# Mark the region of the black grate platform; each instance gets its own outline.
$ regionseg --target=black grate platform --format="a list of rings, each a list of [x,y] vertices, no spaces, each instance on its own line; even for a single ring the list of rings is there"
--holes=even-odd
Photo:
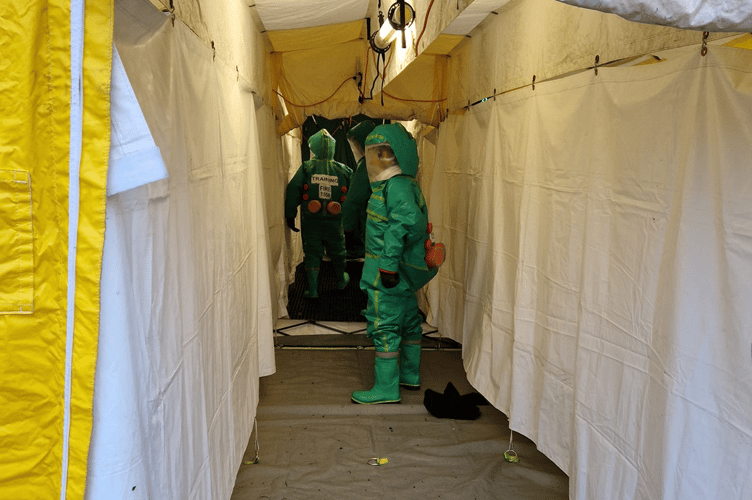
[[[307,335],[298,335],[280,336],[275,339],[275,344],[277,348],[283,349],[287,348],[291,349],[300,348],[321,349],[334,348],[338,349],[359,348],[373,348],[373,342],[365,335],[365,331],[354,334],[329,334]],[[421,346],[423,350],[459,350],[463,347],[458,343],[451,339],[440,337],[433,337],[424,335],[421,342]]]
[[[350,281],[344,290],[336,290],[336,278],[332,263],[324,260],[321,264],[319,276],[318,299],[306,299],[303,294],[307,287],[307,279],[304,264],[300,263],[296,269],[295,280],[288,288],[288,314],[290,319],[296,319],[320,321],[362,322],[366,319],[359,313],[367,306],[367,295],[359,289],[359,283],[362,272],[363,262],[355,261],[348,261],[346,269],[350,277]]]

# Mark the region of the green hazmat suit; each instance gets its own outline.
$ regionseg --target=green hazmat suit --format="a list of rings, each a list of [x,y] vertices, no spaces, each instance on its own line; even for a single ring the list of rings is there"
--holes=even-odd
[[[438,268],[428,268],[425,259],[425,242],[428,237],[428,211],[422,192],[415,178],[418,167],[418,157],[416,143],[402,124],[378,125],[368,136],[366,142],[366,159],[372,193],[367,206],[366,253],[360,287],[368,294],[368,305],[366,310],[367,334],[374,343],[376,354],[374,371],[375,383],[371,391],[354,391],[351,398],[354,402],[368,404],[400,402],[399,385],[416,390],[419,386],[419,369],[422,333],[422,320],[414,293],[436,275]]]
[[[294,230],[294,222],[299,206],[301,206],[301,228],[304,257],[308,286],[305,296],[311,298],[318,298],[318,277],[321,260],[325,251],[333,264],[337,280],[337,289],[343,289],[349,281],[349,277],[345,271],[346,261],[345,239],[342,224],[342,206],[345,202],[352,171],[349,167],[334,160],[335,141],[326,130],[322,130],[310,137],[308,143],[313,157],[301,165],[287,186],[285,198],[285,216],[289,227]]]
[[[348,243],[348,250],[352,248],[358,256],[363,257],[365,244],[366,216],[366,211],[371,192],[365,158],[365,142],[368,135],[375,128],[375,124],[369,119],[361,122],[347,132],[347,138],[351,146],[357,165],[349,186],[347,201],[343,207],[343,227],[347,238],[349,233],[353,235],[352,239]]]

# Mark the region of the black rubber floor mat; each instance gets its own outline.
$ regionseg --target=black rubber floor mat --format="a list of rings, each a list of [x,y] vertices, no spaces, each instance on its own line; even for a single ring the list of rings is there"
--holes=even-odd
[[[335,348],[369,348],[373,347],[373,342],[365,335],[365,331],[355,334],[341,334],[337,333],[329,334],[307,335],[282,335],[275,338],[275,343],[278,348],[310,348],[314,349]],[[460,350],[462,345],[449,338],[424,336],[421,341],[421,345],[424,350]]]
[[[332,263],[324,260],[321,265],[319,276],[318,299],[309,299],[304,297],[304,292],[307,288],[307,279],[304,264],[300,264],[296,269],[295,280],[288,288],[288,314],[290,319],[299,319],[321,321],[361,322],[366,320],[361,314],[367,304],[367,295],[359,289],[359,283],[362,272],[363,263],[358,261],[348,261],[346,270],[350,277],[350,283],[341,291],[336,289],[336,278]]]

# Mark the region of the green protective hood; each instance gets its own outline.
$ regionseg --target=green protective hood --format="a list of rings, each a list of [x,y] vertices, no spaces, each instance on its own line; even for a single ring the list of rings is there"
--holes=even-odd
[[[414,139],[400,123],[378,125],[368,136],[365,142],[366,146],[385,142],[389,144],[393,150],[398,163],[403,173],[404,174],[414,178],[416,176],[418,168],[418,155],[416,142]]]
[[[309,138],[308,142],[310,150],[315,156],[315,159],[320,160],[334,160],[336,140],[328,133],[326,129],[323,129],[318,132]]]
[[[375,129],[375,125],[371,120],[366,120],[359,123],[355,126],[350,129],[347,133],[347,139],[352,139],[356,140],[361,147],[365,147],[366,137]]]

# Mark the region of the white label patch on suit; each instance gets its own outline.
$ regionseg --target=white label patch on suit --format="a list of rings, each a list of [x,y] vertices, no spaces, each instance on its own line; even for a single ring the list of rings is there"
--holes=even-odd
[[[320,174],[315,174],[311,176],[311,183],[316,184],[327,186],[335,186],[339,184],[339,180],[337,176],[326,175]]]
[[[327,185],[319,185],[319,199],[331,199],[332,195],[331,186]]]

